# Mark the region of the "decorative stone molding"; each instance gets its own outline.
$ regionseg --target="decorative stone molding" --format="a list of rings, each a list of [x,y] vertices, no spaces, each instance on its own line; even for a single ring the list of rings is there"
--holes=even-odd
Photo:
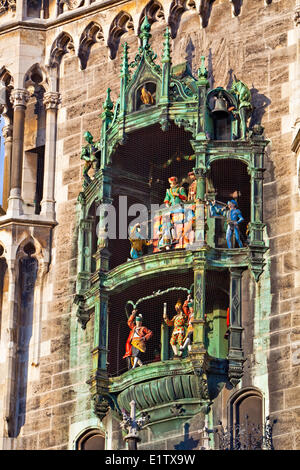
[[[45,92],[43,103],[44,105],[46,110],[51,109],[57,109],[59,105],[61,102],[61,98],[60,93],[56,92],[47,92],[46,94]]]
[[[10,10],[13,11],[17,10],[16,9],[16,0],[0,0],[0,15]]]
[[[294,15],[294,22],[296,27],[299,26],[300,26],[300,4],[296,9]]]
[[[81,63],[81,67],[83,70],[86,68],[88,59],[90,52],[90,50],[93,44],[98,43],[102,41],[104,42],[104,38],[103,31],[100,25],[92,21],[85,29],[82,34],[80,40],[78,55]]]
[[[14,107],[18,106],[22,106],[26,107],[30,97],[30,93],[27,90],[23,89],[13,89],[11,93],[10,100]]]
[[[234,16],[238,16],[240,14],[242,5],[242,0],[231,0],[233,11]]]
[[[121,36],[126,33],[130,30],[133,31],[134,27],[133,20],[130,14],[122,10],[114,19],[111,24],[109,32],[108,42],[108,46],[110,50],[110,59],[114,59],[116,56],[120,41]]]
[[[68,9],[70,10],[74,10],[74,9],[78,8],[83,5],[84,1],[82,0],[63,0],[59,3],[62,4],[66,4]]]
[[[11,125],[7,125],[2,128],[2,133],[4,140],[6,140],[10,138],[12,138],[12,136],[13,126]]]
[[[58,67],[60,64],[62,56],[67,53],[71,52],[75,50],[74,43],[72,38],[68,33],[62,32],[55,40],[51,48],[50,58],[49,65],[51,67]]]
[[[159,1],[153,0],[149,2],[148,3],[143,10],[140,17],[139,24],[138,32],[140,32],[141,28],[141,27],[146,16],[148,20],[151,25],[155,22],[158,22],[166,20],[165,19],[164,11],[162,6]]]

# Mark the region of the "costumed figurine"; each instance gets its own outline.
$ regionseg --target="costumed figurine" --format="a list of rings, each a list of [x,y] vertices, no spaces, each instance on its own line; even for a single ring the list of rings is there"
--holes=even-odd
[[[153,332],[144,326],[142,326],[142,315],[138,314],[135,308],[128,320],[127,324],[131,330],[126,343],[125,354],[122,358],[127,358],[128,369],[137,367],[137,365],[142,366],[143,364],[140,358],[141,354],[145,353],[146,349],[146,342],[153,336]]]
[[[183,350],[187,347],[189,352],[190,350],[191,352],[191,345],[193,341],[193,332],[194,310],[194,306],[193,301],[190,295],[188,295],[188,297],[184,303],[183,305],[183,309],[185,313],[188,317],[188,326],[184,340],[184,341],[183,345],[179,347],[180,351],[185,351]]]
[[[161,223],[159,226],[158,231],[158,245],[159,250],[170,250],[174,241],[175,236],[174,225],[172,221],[171,220],[171,214],[170,214],[166,216],[162,216]]]
[[[187,200],[190,201],[194,201],[196,200],[197,188],[197,182],[195,174],[192,170],[191,172],[188,173],[188,176],[191,182],[188,189],[188,196]]]
[[[185,334],[185,327],[188,322],[188,316],[184,312],[181,300],[178,300],[175,306],[176,314],[171,320],[169,320],[166,311],[166,304],[164,304],[164,309],[163,318],[165,322],[168,326],[172,326],[174,327],[171,338],[170,343],[174,354],[174,358],[182,356],[182,352],[179,347],[183,345]],[[179,352],[177,349],[178,346]]]
[[[215,201],[209,201],[211,208],[211,215],[213,216],[220,215],[226,217],[227,224],[226,237],[227,244],[228,248],[232,248],[232,243],[231,239],[233,234],[235,235],[235,239],[241,249],[243,246],[240,236],[239,224],[244,221],[241,211],[237,207],[237,202],[233,199],[228,201],[226,206],[217,206]]]
[[[84,137],[87,142],[86,146],[82,147],[80,158],[85,161],[85,164],[83,170],[84,183],[83,184],[85,188],[90,184],[91,180],[89,173],[90,169],[92,168],[96,170],[98,165],[99,160],[96,156],[96,152],[100,149],[100,143],[94,143],[92,134],[88,131],[84,133]]]
[[[130,255],[132,259],[136,259],[139,257],[143,256],[143,247],[146,246],[151,245],[152,242],[147,240],[143,238],[142,237],[141,232],[140,234],[141,227],[139,223],[136,223],[131,230],[129,238],[131,245]]]
[[[251,93],[248,87],[241,81],[237,79],[234,74],[234,81],[230,92],[234,94],[237,98],[238,102],[238,112],[240,119],[241,135],[240,139],[245,139],[247,130],[247,122],[252,110],[251,99]]]
[[[184,246],[193,244],[195,240],[195,226],[196,222],[195,211],[196,208],[195,205],[188,205],[186,206],[185,207],[184,215],[183,232],[183,242]]]
[[[164,203],[167,206],[174,206],[183,202],[187,200],[187,197],[185,189],[178,184],[178,178],[174,176],[173,176],[168,179],[168,180],[170,184],[170,188],[167,189],[166,192]]]

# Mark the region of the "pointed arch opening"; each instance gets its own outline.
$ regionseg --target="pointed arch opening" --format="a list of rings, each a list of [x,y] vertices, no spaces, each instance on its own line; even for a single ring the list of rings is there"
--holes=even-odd
[[[99,24],[95,22],[90,22],[86,27],[81,35],[80,39],[79,46],[78,56],[80,60],[81,68],[83,71],[87,66],[88,61],[89,59],[91,50],[94,44],[99,43],[104,44],[104,37],[102,28]]]
[[[116,57],[120,42],[121,36],[129,32],[134,33],[134,25],[133,20],[131,16],[128,12],[122,11],[114,18],[111,24],[109,32],[108,41],[108,45],[110,52],[110,58],[113,59]]]

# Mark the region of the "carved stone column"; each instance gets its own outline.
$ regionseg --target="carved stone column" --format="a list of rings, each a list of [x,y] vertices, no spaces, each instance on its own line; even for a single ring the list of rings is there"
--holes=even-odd
[[[4,140],[4,169],[3,192],[3,199],[2,206],[5,211],[7,210],[8,201],[10,189],[11,170],[12,148],[12,125],[8,125],[3,127],[2,132]]]
[[[9,279],[8,294],[8,312],[5,327],[5,337],[2,339],[6,345],[6,353],[4,375],[5,380],[3,386],[3,406],[2,404],[4,423],[3,421],[4,428],[2,432],[3,437],[13,437],[15,425],[15,414],[16,402],[14,394],[16,389],[17,345],[17,328],[18,306],[18,299],[16,281],[18,274],[18,267],[15,259],[12,253],[9,254],[13,256],[6,259]]]
[[[263,237],[264,226],[263,219],[263,176],[264,170],[263,166],[264,150],[262,147],[255,150],[253,162],[254,166],[248,170],[251,177],[251,221],[249,225],[250,229],[250,267],[257,282],[263,270],[264,264],[264,254],[266,249]]]
[[[51,219],[55,219],[55,201],[54,197],[55,183],[55,172],[56,150],[56,140],[57,118],[57,112],[58,106],[61,101],[59,92],[47,92],[44,96],[44,104],[46,111],[46,139],[45,152],[44,175],[43,198],[41,204],[41,214]]]
[[[242,306],[241,297],[242,268],[230,268],[230,315],[229,338],[229,354],[228,352],[229,368],[228,373],[229,379],[234,386],[238,383],[241,378],[243,373],[244,353],[243,354],[242,335],[243,329],[241,323],[241,304]]]
[[[195,234],[195,240],[194,244],[196,248],[202,248],[206,244],[205,223],[205,203],[204,201],[206,189],[206,178],[204,170],[200,168],[195,168],[194,173],[196,177],[197,183],[196,207],[195,216],[196,223]]]
[[[193,325],[194,327],[194,331],[192,349],[192,355],[201,355],[205,353],[204,340],[205,311],[205,287],[206,267],[205,260],[195,260],[194,273],[194,321]]]
[[[101,289],[98,297],[95,302],[94,323],[94,346],[92,352],[92,373],[88,382],[90,386],[90,391],[94,404],[94,413],[102,420],[106,414],[109,408],[109,401],[107,400],[108,390],[107,359],[108,349],[107,350],[108,332],[108,294]]]
[[[28,91],[24,89],[14,89],[11,93],[11,100],[14,109],[13,128],[12,156],[11,177],[11,183],[10,196],[8,202],[8,209],[7,213],[11,216],[18,216],[23,214],[21,191],[22,181],[22,167],[23,159],[24,137],[24,127],[26,106],[30,96]]]

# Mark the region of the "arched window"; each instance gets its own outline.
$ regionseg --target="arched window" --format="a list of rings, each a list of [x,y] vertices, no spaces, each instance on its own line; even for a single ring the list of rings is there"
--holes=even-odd
[[[105,439],[104,435],[100,433],[98,429],[93,429],[86,432],[81,436],[79,438],[77,441],[76,450],[104,450],[105,448]]]
[[[24,149],[24,151],[22,194],[25,205],[25,214],[39,214],[41,209],[41,202],[43,195],[44,165],[45,141],[45,132],[46,122],[45,109],[43,103],[45,89],[43,85],[44,81],[43,73],[38,64],[35,64],[27,73],[25,77],[25,86],[30,93],[30,98],[26,110]]]
[[[241,390],[231,398],[229,405],[229,417],[231,437],[231,448],[239,448],[251,450],[261,449],[263,445],[263,416],[264,412],[263,407],[263,398],[262,394],[258,389],[252,388],[246,388]]]

